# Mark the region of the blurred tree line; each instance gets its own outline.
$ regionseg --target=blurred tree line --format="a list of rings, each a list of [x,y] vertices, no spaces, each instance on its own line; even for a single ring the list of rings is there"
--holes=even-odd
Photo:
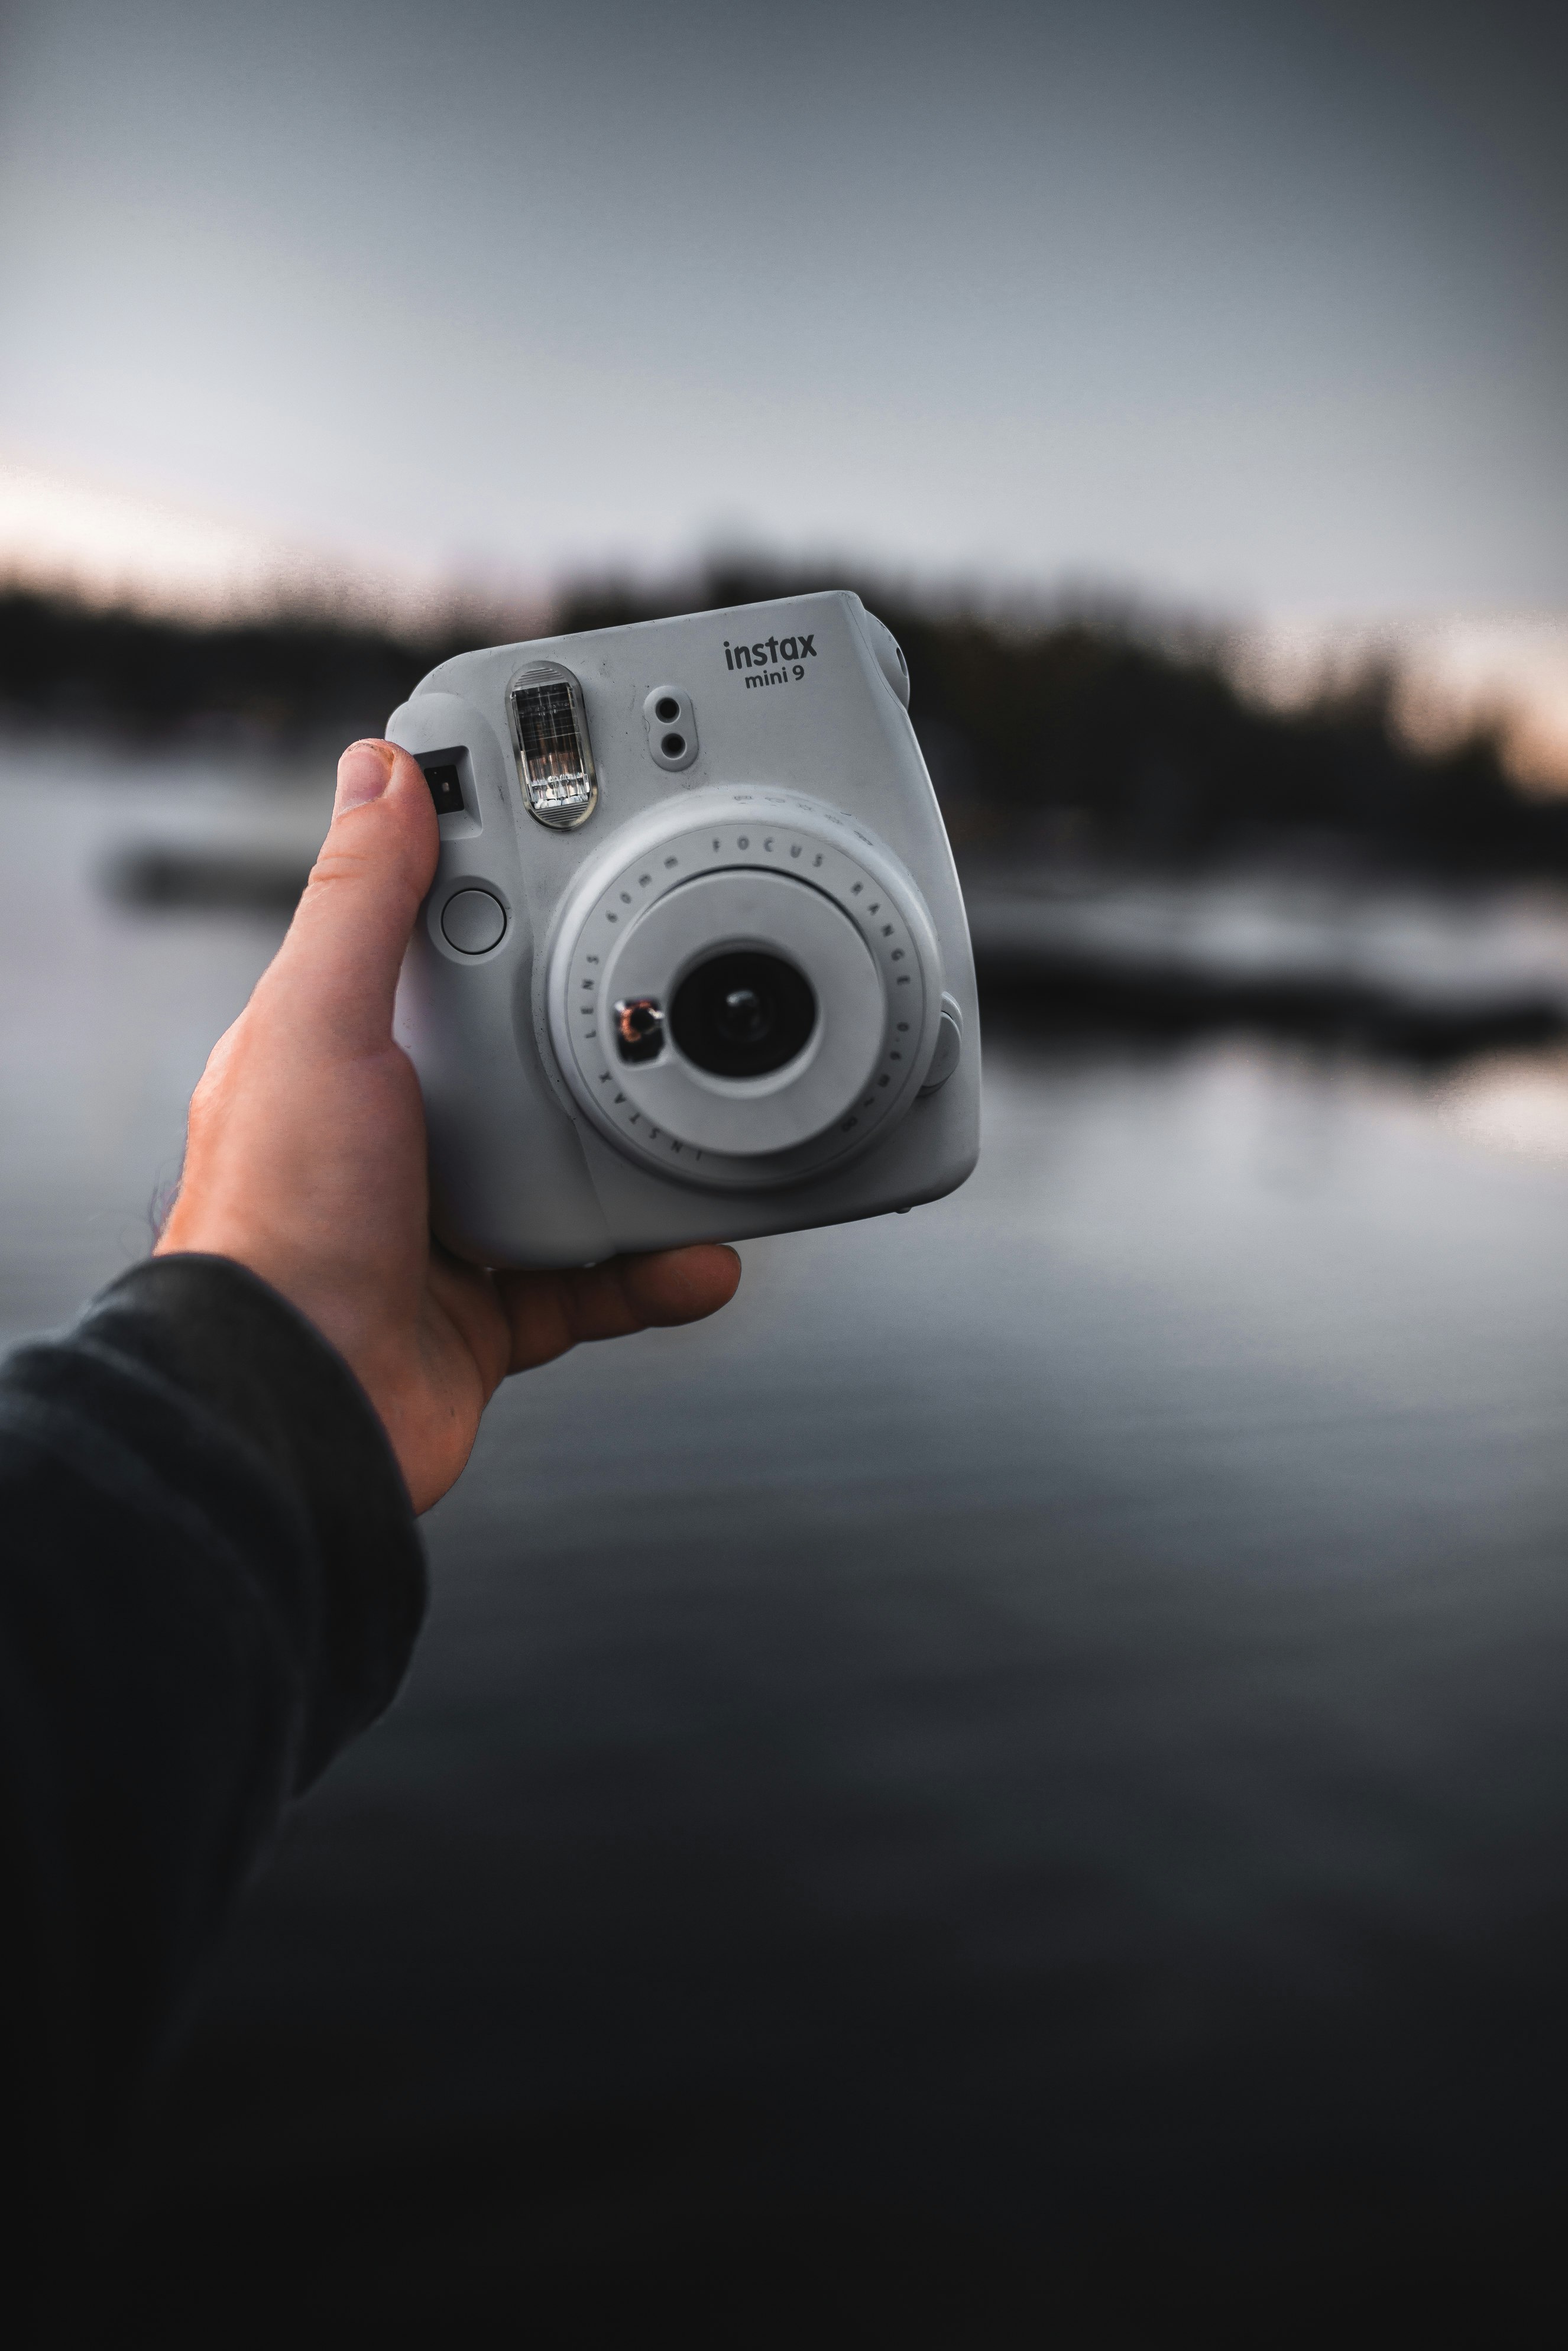
[[[1568,869],[1568,804],[1529,796],[1510,778],[1496,736],[1483,730],[1438,753],[1413,748],[1396,725],[1398,676],[1373,669],[1289,712],[1258,704],[1237,686],[1219,641],[1172,638],[1134,613],[946,611],[881,581],[852,581],[904,646],[913,679],[912,712],[956,840],[967,847],[1173,862],[1258,852],[1309,841],[1385,862],[1451,872]],[[97,728],[147,744],[181,739],[293,749],[375,731],[423,672],[455,651],[539,631],[538,617],[456,605],[419,637],[308,611],[207,627],[11,590],[0,595],[0,711],[13,722]],[[658,587],[626,580],[580,583],[560,595],[551,625],[570,631],[770,598],[823,583],[755,562],[729,562]]]
[[[334,736],[378,732],[389,712],[433,663],[479,640],[461,632],[465,613],[419,643],[376,625],[311,610],[281,608],[274,615],[206,625],[118,608],[103,609],[14,588],[0,593],[0,711],[9,721],[110,733],[135,744],[163,744],[179,739],[293,749]]]

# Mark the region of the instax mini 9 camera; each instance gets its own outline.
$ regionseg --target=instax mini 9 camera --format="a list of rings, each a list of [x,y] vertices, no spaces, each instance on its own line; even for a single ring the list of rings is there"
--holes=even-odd
[[[462,1257],[494,1267],[568,1266],[633,1250],[800,1228],[903,1209],[952,1191],[975,1165],[978,1137],[979,1040],[969,935],[947,839],[907,711],[908,674],[897,643],[852,593],[830,592],[470,653],[438,665],[391,719],[386,732],[423,766],[438,811],[441,858],[400,978],[395,1032],[415,1063],[427,1108],[435,1230]]]

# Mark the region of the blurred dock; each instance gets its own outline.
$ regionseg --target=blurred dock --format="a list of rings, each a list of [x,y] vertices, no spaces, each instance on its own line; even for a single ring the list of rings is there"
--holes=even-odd
[[[1471,889],[1257,868],[1174,873],[1044,867],[968,871],[965,891],[981,985],[991,997],[1028,998],[1058,1021],[1173,1031],[1229,1026],[1336,1039],[1382,1052],[1442,1059],[1493,1044],[1549,1042],[1568,1029],[1568,893],[1518,884]]]
[[[1550,1043],[1568,1033],[1568,891],[1556,884],[1446,885],[1262,867],[1171,872],[1040,865],[970,864],[964,878],[981,987],[993,1001],[1023,1000],[1051,1023],[1170,1033],[1230,1027],[1337,1040],[1371,1051],[1439,1061],[1494,1045]],[[139,831],[113,843],[99,864],[101,886],[120,904],[151,911],[289,912],[302,889],[322,834],[322,804],[280,797],[277,803],[184,814],[182,823]]]

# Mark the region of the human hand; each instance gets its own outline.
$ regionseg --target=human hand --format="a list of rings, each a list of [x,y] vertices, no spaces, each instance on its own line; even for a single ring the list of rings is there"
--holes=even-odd
[[[681,1249],[561,1272],[487,1273],[453,1259],[429,1234],[423,1102],[412,1064],[392,1037],[392,1005],[399,965],[437,859],[438,827],[426,780],[412,756],[382,741],[356,743],[341,758],[332,825],[285,941],[240,1017],[215,1046],[191,1104],[183,1176],[156,1249],[218,1254],[249,1267],[297,1306],[348,1361],[385,1426],[417,1511],[439,1499],[466,1464],[484,1407],[504,1376],[546,1362],[580,1342],[701,1319],[728,1301],[739,1279],[736,1252],[717,1245]]]

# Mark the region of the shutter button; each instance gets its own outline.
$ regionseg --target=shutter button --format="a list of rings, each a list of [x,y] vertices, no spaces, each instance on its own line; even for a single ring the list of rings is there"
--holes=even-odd
[[[950,1078],[958,1064],[962,1050],[962,1013],[956,1000],[949,995],[944,994],[936,1047],[925,1081],[919,1091],[922,1097],[932,1095]]]
[[[451,946],[466,955],[481,955],[499,944],[507,926],[507,913],[498,900],[486,890],[468,887],[455,893],[441,910],[441,931]]]

